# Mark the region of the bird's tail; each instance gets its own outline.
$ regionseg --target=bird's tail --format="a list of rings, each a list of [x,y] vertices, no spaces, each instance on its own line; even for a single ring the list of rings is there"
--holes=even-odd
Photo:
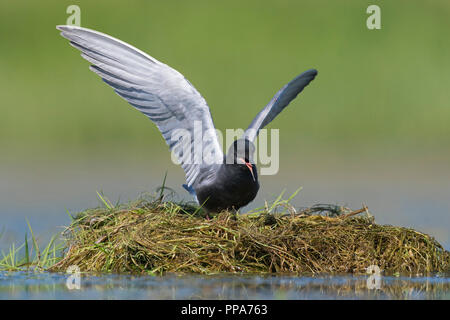
[[[192,187],[193,186],[189,186],[186,184],[184,184],[182,185],[185,190],[189,192],[189,194],[193,197],[196,202],[198,202],[197,197],[195,191]]]

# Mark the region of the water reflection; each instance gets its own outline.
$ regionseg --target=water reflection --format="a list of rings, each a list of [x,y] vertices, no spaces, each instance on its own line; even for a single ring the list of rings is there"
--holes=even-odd
[[[81,290],[69,290],[66,286],[67,275],[55,273],[37,273],[18,272],[12,273],[2,272],[0,276],[0,299],[450,299],[450,275],[422,277],[382,277],[379,289],[368,289],[367,276],[350,276],[352,275],[303,277],[289,275],[279,276],[255,276],[251,275],[243,276],[231,275],[209,276],[188,275],[144,276],[122,275],[83,275],[81,279]]]

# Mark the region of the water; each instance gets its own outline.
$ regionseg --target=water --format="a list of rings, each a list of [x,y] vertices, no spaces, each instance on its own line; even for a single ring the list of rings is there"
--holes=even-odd
[[[417,299],[450,299],[450,276],[412,277],[381,277],[378,287],[368,284],[368,276],[353,276],[349,275],[333,276],[302,277],[289,275],[277,276],[238,276],[232,275],[210,276],[185,275],[147,276],[117,275],[83,275],[80,281],[80,289],[69,290],[66,284],[68,274],[53,273],[0,272],[0,299],[284,299]]]
[[[54,273],[0,272],[0,299],[450,299],[450,276],[410,277],[382,277],[379,289],[368,289],[366,276],[354,276],[350,275],[309,277],[287,276],[186,276],[169,275],[161,277],[116,275],[90,275],[81,277],[81,290],[69,290],[66,286],[67,275]],[[284,164],[277,175],[262,177],[260,194],[250,207],[260,206],[267,200],[275,199],[284,188],[289,195],[300,186],[304,187],[292,203],[297,206],[308,206],[318,203],[328,203],[346,205],[356,210],[366,203],[378,223],[411,227],[434,236],[446,249],[450,250],[450,196],[450,170],[437,166],[407,165],[403,163],[395,165],[366,163],[344,166],[334,161],[314,163],[303,161],[300,169],[292,166],[293,162]],[[125,156],[115,164],[110,160],[88,159],[84,162],[64,162],[27,165],[0,166],[0,249],[7,249],[12,243],[21,244],[27,229],[26,219],[28,219],[40,243],[45,245],[48,238],[70,222],[66,211],[73,212],[100,205],[95,191],[103,191],[114,202],[135,199],[141,192],[152,191],[161,184],[165,170],[169,169],[167,185],[176,189],[178,199],[185,198],[186,194],[180,186],[184,179],[182,171],[174,165],[161,162],[151,164],[140,161],[135,161]]]

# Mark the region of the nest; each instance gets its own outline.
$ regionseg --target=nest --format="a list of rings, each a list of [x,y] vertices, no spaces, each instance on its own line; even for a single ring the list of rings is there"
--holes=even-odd
[[[170,272],[212,274],[228,272],[239,273],[363,273],[371,266],[376,265],[386,273],[419,274],[434,272],[449,272],[450,253],[429,235],[407,228],[376,224],[366,207],[356,211],[336,206],[320,205],[300,211],[282,201],[271,207],[267,206],[258,212],[236,216],[232,213],[224,212],[206,219],[199,208],[171,202],[142,200],[126,206],[116,207],[106,204],[106,208],[91,209],[79,214],[65,232],[67,245],[62,260],[49,269],[53,271],[65,271],[70,265],[77,265],[83,272],[125,272],[158,274]]]

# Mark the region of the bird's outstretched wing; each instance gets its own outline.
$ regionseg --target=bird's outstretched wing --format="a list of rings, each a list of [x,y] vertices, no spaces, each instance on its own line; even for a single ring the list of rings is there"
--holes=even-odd
[[[105,34],[92,30],[75,26],[63,26],[56,26],[61,31],[61,35],[69,40],[71,45],[81,51],[82,57],[91,63],[90,69],[97,74],[123,98],[153,121],[159,129],[170,148],[175,154],[185,172],[188,186],[192,185],[198,174],[205,150],[214,161],[222,161],[223,155],[214,127],[208,105],[202,96],[182,74],[141,51],[126,43]],[[172,139],[174,131],[181,129],[190,134],[190,139]],[[201,141],[195,140],[194,130],[202,130]],[[200,142],[202,148],[197,147]]]
[[[278,91],[272,99],[261,112],[259,112],[245,132],[243,137],[253,142],[261,129],[271,122],[302,90],[306,86],[314,79],[317,74],[317,70],[311,69],[304,72],[291,81]]]

